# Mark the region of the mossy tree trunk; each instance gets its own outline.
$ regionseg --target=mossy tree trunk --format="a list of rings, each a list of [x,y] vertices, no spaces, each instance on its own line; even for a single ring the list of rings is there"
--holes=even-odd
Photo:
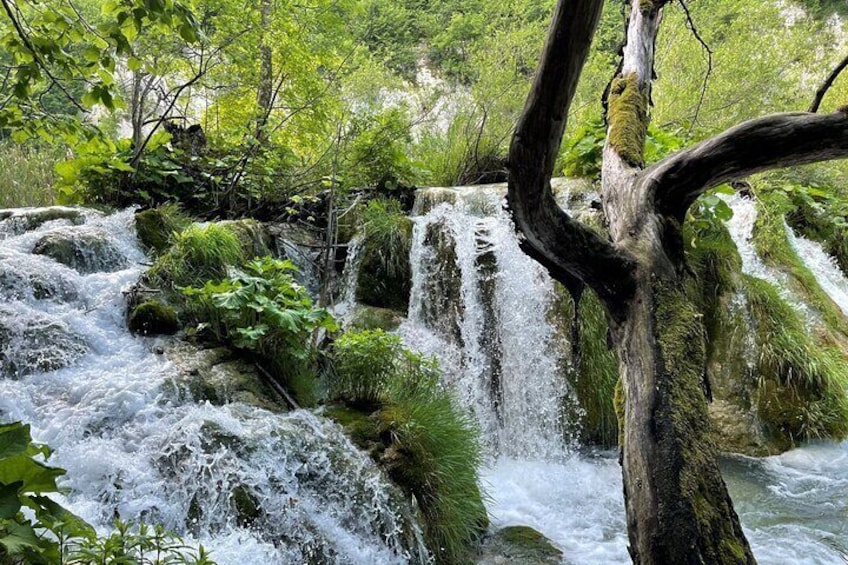
[[[666,0],[632,0],[620,74],[611,83],[608,110],[608,133],[603,156],[602,197],[612,241],[605,240],[567,215],[553,200],[550,183],[568,111],[604,0],[559,0],[537,75],[510,148],[509,203],[525,252],[545,266],[555,278],[570,286],[588,284],[604,304],[619,357],[624,397],[622,464],[631,557],[638,564],[755,563],[717,466],[707,410],[705,333],[700,313],[686,294],[686,272],[680,228],[689,207],[701,193],[726,181],[771,168],[848,156],[848,116],[840,112],[831,115],[783,114],[752,120],[645,169],[643,159],[654,58],[654,44]]]

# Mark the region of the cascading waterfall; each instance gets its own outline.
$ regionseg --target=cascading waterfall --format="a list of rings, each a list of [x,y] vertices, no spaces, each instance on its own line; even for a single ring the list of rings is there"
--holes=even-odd
[[[411,262],[413,277],[408,320],[399,329],[409,347],[438,357],[444,371],[446,384],[476,416],[489,454],[482,485],[490,497],[488,507],[493,526],[528,525],[542,532],[562,548],[569,562],[611,563],[628,561],[619,468],[612,454],[586,458],[575,452],[564,416],[568,390],[564,370],[570,362],[570,343],[552,322],[554,286],[546,272],[520,250],[513,225],[502,209],[504,186],[429,189],[419,194],[415,209]],[[568,201],[567,186],[558,186],[559,200]]]
[[[106,216],[90,211],[73,211],[54,219],[33,221],[42,211],[0,212],[0,294],[6,302],[0,308],[0,420],[31,423],[34,438],[56,449],[50,463],[68,469],[64,484],[71,491],[59,501],[105,533],[115,516],[161,524],[206,546],[220,565],[250,562],[259,564],[286,563],[392,564],[427,561],[421,534],[410,515],[403,495],[385,479],[367,455],[357,450],[336,425],[305,410],[279,415],[239,403],[217,406],[189,401],[174,364],[155,352],[164,341],[132,336],[125,328],[123,290],[136,281],[147,259],[135,241],[132,210]],[[56,256],[76,268],[65,267],[52,258]]]
[[[411,257],[413,280],[409,317],[399,330],[409,347],[437,356],[445,370],[445,382],[476,415],[489,450],[489,461],[481,479],[490,499],[487,504],[494,530],[507,525],[529,525],[546,535],[563,550],[567,563],[583,564],[628,563],[620,469],[612,453],[587,452],[568,441],[568,423],[559,416],[567,389],[562,373],[569,362],[569,348],[555,332],[548,315],[553,286],[546,274],[520,252],[511,223],[501,209],[505,186],[426,189],[419,194],[414,211],[415,230]],[[747,534],[760,564],[802,563],[819,564],[840,562],[848,552],[845,541],[848,480],[843,463],[848,457],[848,444],[807,446],[779,456],[760,459],[733,456],[722,463],[724,474]],[[727,224],[742,257],[745,273],[774,282],[802,312],[807,307],[785,287],[785,275],[761,260],[751,240],[756,214],[755,202],[739,197],[730,197],[735,217]],[[829,271],[830,261],[810,261],[801,253],[820,282],[830,276],[835,287],[848,290],[848,279]],[[533,396],[533,389],[544,391],[542,395]]]

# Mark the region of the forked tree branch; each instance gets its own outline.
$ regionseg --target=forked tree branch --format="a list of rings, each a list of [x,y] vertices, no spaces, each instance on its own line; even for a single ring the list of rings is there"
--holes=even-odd
[[[590,286],[600,296],[614,320],[623,320],[623,310],[619,309],[632,293],[635,262],[625,253],[587,227],[569,217],[556,203],[550,187],[550,180],[561,142],[567,116],[603,5],[603,0],[561,0],[557,5],[535,81],[510,146],[509,163],[508,203],[518,230],[523,235],[522,246],[525,252],[546,267],[553,277],[570,287],[578,286],[578,280]]]
[[[771,115],[745,122],[701,143],[670,156],[642,172],[638,182],[649,182],[658,213],[683,221],[687,210],[700,194],[723,183],[768,170],[848,157],[848,112],[839,111],[830,114],[790,113]]]

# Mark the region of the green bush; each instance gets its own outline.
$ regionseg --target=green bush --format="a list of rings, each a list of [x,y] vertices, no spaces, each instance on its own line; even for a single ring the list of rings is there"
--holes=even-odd
[[[233,268],[229,277],[219,281],[209,281],[202,287],[187,287],[182,290],[188,301],[189,314],[198,321],[200,330],[209,330],[216,340],[256,354],[261,359],[269,362],[271,371],[291,388],[302,405],[309,405],[315,402],[313,387],[316,371],[314,366],[316,350],[312,342],[312,334],[319,328],[334,332],[337,328],[336,322],[325,309],[314,307],[307,291],[293,279],[297,269],[291,262],[266,257],[248,262],[241,270]]]
[[[43,462],[51,455],[48,447],[32,443],[29,426],[16,422],[0,426],[0,563],[7,565],[59,565],[70,563],[77,565],[99,565],[103,563],[125,563],[129,565],[146,565],[156,563],[172,563],[202,565],[215,565],[201,545],[196,551],[185,545],[180,538],[167,532],[160,526],[152,528],[144,524],[134,528],[129,524],[116,520],[116,531],[104,538],[98,537],[91,526],[45,495],[61,491],[55,481],[66,472]]]
[[[172,245],[156,262],[147,275],[157,285],[166,287],[200,285],[209,280],[219,280],[225,277],[229,267],[241,265],[247,258],[241,242],[233,231],[221,225],[211,224],[194,224],[174,236]]]
[[[439,384],[439,371],[434,361],[405,350],[398,336],[375,330],[347,333],[335,343],[333,356],[334,376],[330,385],[333,396],[361,409],[366,403],[372,411],[368,419],[351,417],[349,413],[341,412],[355,441],[365,448],[370,448],[378,461],[394,481],[415,497],[423,515],[426,540],[438,563],[463,563],[468,560],[470,546],[485,528],[486,513],[478,486],[478,471],[481,455],[477,429],[472,419]]]

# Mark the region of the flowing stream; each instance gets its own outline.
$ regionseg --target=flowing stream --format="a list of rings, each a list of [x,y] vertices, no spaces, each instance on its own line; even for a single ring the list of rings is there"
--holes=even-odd
[[[276,414],[237,402],[222,406],[193,402],[180,384],[176,366],[157,352],[158,340],[132,336],[125,328],[123,290],[136,281],[147,259],[136,243],[130,210],[105,217],[92,211],[40,223],[37,210],[23,210],[0,221],[0,291],[5,302],[0,307],[0,421],[21,420],[32,425],[34,438],[56,449],[50,463],[68,470],[64,484],[72,490],[61,502],[105,533],[115,516],[162,524],[209,548],[220,565],[293,563],[388,564],[425,561],[426,557],[417,526],[406,518],[405,502],[396,488],[387,483],[368,456],[354,448],[336,425],[307,411]],[[73,246],[73,269],[32,251],[44,250],[46,241],[70,241]]]

